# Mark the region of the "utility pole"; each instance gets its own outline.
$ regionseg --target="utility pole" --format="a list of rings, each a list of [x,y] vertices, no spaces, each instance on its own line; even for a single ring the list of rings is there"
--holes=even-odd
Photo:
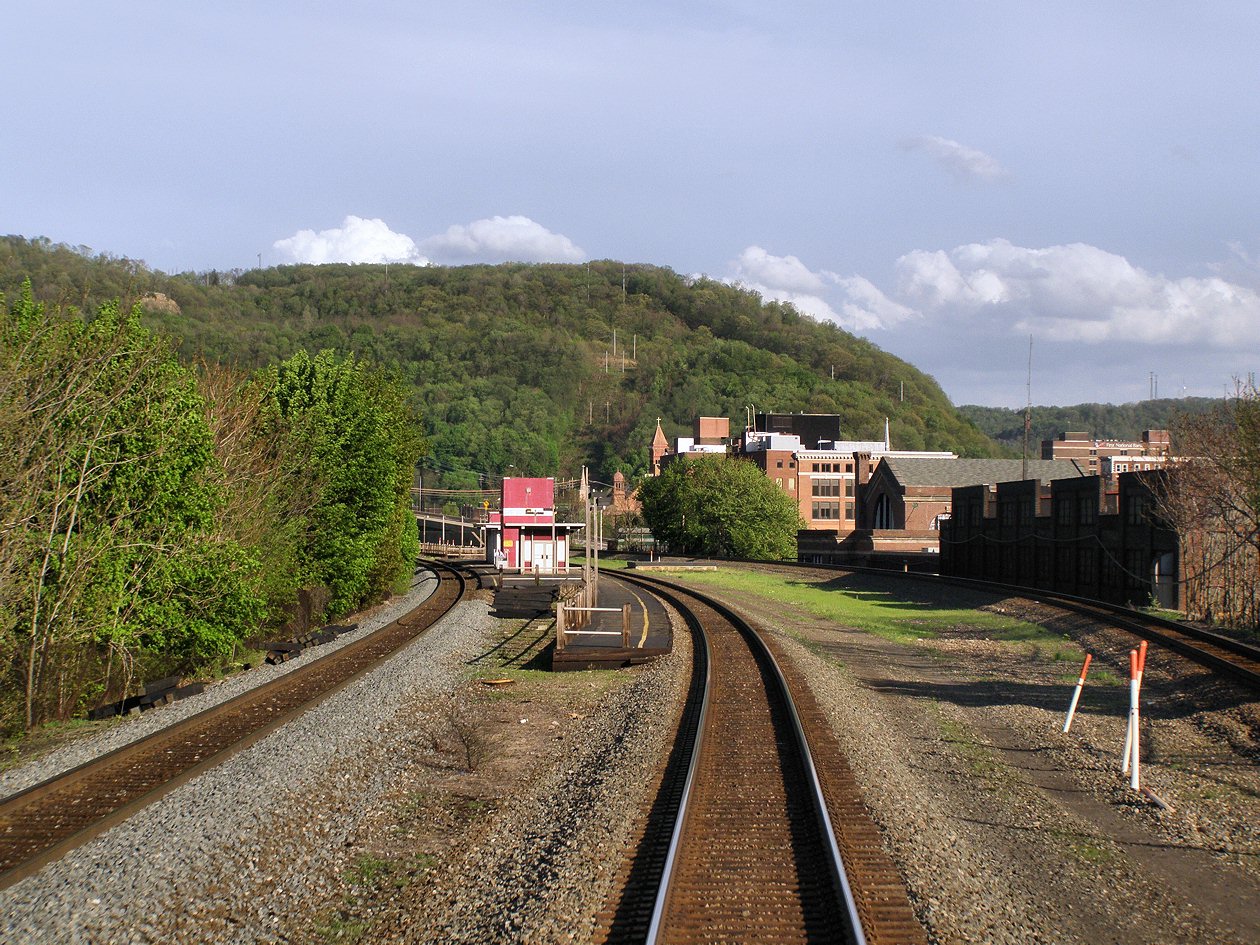
[[[1033,339],[1030,334],[1029,344],[1028,365],[1026,388],[1026,405],[1024,421],[1023,451],[1021,480],[1028,480],[1029,445],[1031,426],[1031,383],[1032,351]]]

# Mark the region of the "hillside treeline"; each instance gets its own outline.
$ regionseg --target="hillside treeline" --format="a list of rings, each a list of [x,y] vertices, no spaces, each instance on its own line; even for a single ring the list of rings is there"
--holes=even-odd
[[[182,340],[181,354],[253,369],[277,363],[301,348],[338,350],[390,366],[411,388],[430,446],[429,465],[449,488],[488,485],[511,466],[520,473],[573,477],[585,462],[606,482],[617,468],[632,476],[646,469],[646,448],[660,416],[668,436],[688,432],[695,415],[726,415],[740,428],[746,409],[838,413],[845,437],[882,438],[885,417],[891,418],[894,446],[910,449],[952,449],[964,455],[992,455],[996,446],[953,408],[933,379],[866,341],[733,286],[702,278],[687,278],[661,267],[604,261],[581,265],[522,265],[435,267],[364,265],[287,266],[230,273],[164,275],[136,262],[33,239],[0,239],[0,289],[16,286],[30,272],[42,300],[82,305],[113,297],[142,304],[146,324]]]
[[[276,628],[293,614],[299,589],[311,588],[319,610],[337,616],[406,582],[418,545],[407,496],[422,440],[402,387],[355,357],[299,350],[263,370],[249,374],[204,363],[193,368],[178,362],[170,338],[143,325],[141,309],[104,301],[87,318],[73,309],[38,302],[28,281],[12,302],[0,298],[0,730],[17,731],[128,694],[140,680],[208,671],[231,657],[246,638]]]
[[[1143,431],[1160,429],[1169,430],[1176,428],[1180,418],[1209,412],[1220,405],[1220,398],[1157,399],[1117,405],[1091,403],[1065,407],[1037,406],[1032,407],[1030,441],[1034,452],[1039,451],[1041,441],[1057,438],[1060,434],[1071,431],[1085,432],[1094,438],[1139,441]],[[1024,410],[964,405],[957,409],[981,431],[1001,444],[1017,448],[1022,448],[1024,424]]]

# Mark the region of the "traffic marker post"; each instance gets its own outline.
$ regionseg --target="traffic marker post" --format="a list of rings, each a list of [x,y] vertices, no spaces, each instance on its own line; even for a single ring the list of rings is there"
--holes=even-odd
[[[1062,730],[1065,734],[1069,731],[1071,726],[1086,679],[1091,660],[1092,660],[1092,654],[1086,653],[1084,662],[1078,682],[1073,693]]]
[[[1130,776],[1130,788],[1136,791],[1140,790],[1140,748],[1139,725],[1140,719],[1139,704],[1140,682],[1138,650],[1130,650],[1130,700],[1129,723],[1130,736],[1127,740],[1124,769]]]
[[[1131,687],[1135,678],[1139,700],[1148,645],[1148,641],[1142,640],[1137,650],[1131,651]],[[1129,773],[1131,765],[1131,758],[1134,754],[1134,745],[1137,732],[1135,725],[1135,715],[1131,709],[1126,735],[1122,773]],[[1136,677],[1134,673],[1132,655],[1136,652]]]

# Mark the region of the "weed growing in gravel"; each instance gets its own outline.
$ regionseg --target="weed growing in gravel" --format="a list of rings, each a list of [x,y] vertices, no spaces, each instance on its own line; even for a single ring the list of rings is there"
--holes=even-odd
[[[379,880],[392,872],[392,865],[389,861],[381,859],[370,854],[364,854],[357,858],[348,870],[343,874],[343,878],[346,883],[353,886],[373,886]]]
[[[974,735],[963,725],[954,719],[938,714],[938,727],[943,739],[950,743],[967,764],[971,772],[987,790],[1003,791],[1009,782],[1009,773],[1006,768],[987,747],[977,742]]]
[[[418,738],[435,754],[453,756],[455,765],[465,772],[474,772],[488,758],[492,741],[482,729],[482,721],[475,707],[468,699],[457,696],[446,696],[431,706],[425,722],[418,726]]]
[[[329,945],[354,945],[360,941],[368,929],[368,923],[354,918],[342,912],[336,912],[328,915],[317,917],[314,922],[314,931],[319,940]]]
[[[1096,865],[1106,864],[1116,859],[1116,851],[1113,844],[1108,841],[1074,831],[1051,827],[1047,832],[1066,849],[1071,856],[1083,862]]]

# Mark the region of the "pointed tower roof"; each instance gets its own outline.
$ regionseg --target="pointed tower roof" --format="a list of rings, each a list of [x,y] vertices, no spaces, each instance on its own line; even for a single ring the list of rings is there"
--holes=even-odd
[[[656,421],[657,425],[652,444],[653,448],[663,450],[668,448],[668,441],[661,427],[661,418],[658,417]]]

